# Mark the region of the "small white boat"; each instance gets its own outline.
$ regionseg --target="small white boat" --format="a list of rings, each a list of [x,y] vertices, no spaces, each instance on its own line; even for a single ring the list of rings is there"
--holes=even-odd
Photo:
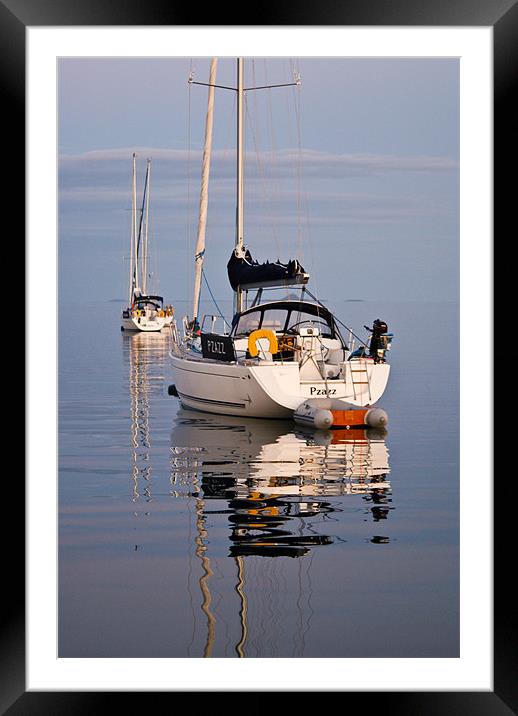
[[[367,341],[362,341],[349,330],[348,340],[340,333],[339,320],[306,288],[309,276],[297,260],[258,264],[244,245],[243,197],[244,157],[243,122],[243,58],[237,60],[237,202],[235,247],[227,266],[230,283],[234,291],[234,315],[231,326],[216,330],[216,316],[198,320],[199,291],[205,246],[205,234],[214,96],[216,84],[216,61],[212,60],[203,164],[199,227],[195,258],[195,289],[192,317],[184,317],[181,333],[174,322],[171,358],[176,382],[169,392],[178,396],[184,407],[227,415],[267,418],[292,418],[319,428],[341,425],[366,425],[386,428],[387,416],[382,409],[370,410],[384,393],[391,369],[385,358],[393,337],[384,321],[375,320]],[[263,293],[274,288],[299,290],[301,296],[263,302]],[[257,291],[248,307],[248,297],[251,290]]]
[[[123,310],[121,320],[121,330],[145,331],[159,331],[170,326],[173,316],[173,310],[171,306],[163,306],[163,296],[142,294],[134,293],[131,306]]]
[[[159,331],[170,326],[173,319],[173,311],[172,306],[164,306],[164,301],[162,296],[147,293],[149,230],[149,208],[151,165],[151,160],[148,159],[140,218],[137,226],[136,177],[136,155],[134,152],[133,159],[132,223],[131,228],[130,254],[129,295],[128,307],[123,310],[121,318],[121,330],[152,332]]]

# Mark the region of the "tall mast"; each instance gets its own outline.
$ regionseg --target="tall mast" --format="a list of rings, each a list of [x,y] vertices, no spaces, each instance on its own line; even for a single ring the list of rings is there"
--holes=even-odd
[[[145,278],[144,273],[144,250],[145,252],[143,233],[143,227],[146,231],[145,220],[145,212],[147,204],[149,174],[150,168],[148,159],[146,171],[143,194],[142,203],[139,214],[139,221],[137,238],[136,243],[136,256],[135,260],[136,280],[137,287],[142,291],[144,291]]]
[[[237,100],[237,188],[236,227],[236,239],[235,248],[238,255],[242,253],[244,229],[244,138],[243,111],[243,98],[244,94],[243,83],[243,68],[244,62],[243,58],[237,58],[237,91],[238,95]],[[235,312],[238,313],[242,311],[243,307],[242,289],[238,286],[235,296]]]
[[[147,159],[146,186],[146,196],[145,219],[145,235],[143,251],[142,272],[142,290],[145,296],[147,294],[147,269],[148,247],[149,225],[149,211],[150,191],[151,169],[151,159]]]
[[[138,280],[138,258],[137,243],[138,239],[137,232],[137,216],[136,193],[136,154],[133,152],[133,199],[132,203],[133,209],[133,232],[134,246],[133,250],[134,256],[133,283],[133,290],[140,287],[137,286]]]
[[[198,318],[198,314],[203,264],[205,249],[205,240],[207,217],[209,180],[213,129],[213,118],[215,86],[217,69],[217,58],[212,58],[210,68],[210,73],[208,95],[208,104],[205,131],[205,140],[202,171],[202,179],[200,195],[198,231],[195,252],[195,269],[194,286],[193,309],[193,322]]]
[[[294,82],[263,86],[259,87],[244,88],[244,58],[237,58],[237,87],[225,87],[221,85],[216,85],[212,78],[209,83],[195,82],[190,74],[189,82],[193,84],[205,85],[209,86],[209,107],[211,103],[211,93],[214,87],[219,87],[237,92],[237,156],[236,189],[237,198],[236,211],[236,220],[235,253],[238,258],[242,258],[244,254],[243,248],[244,238],[244,92],[250,90],[257,90],[296,85],[300,85],[300,80],[297,76]],[[193,319],[197,317],[201,279],[202,259],[204,251],[204,234],[206,217],[203,217],[203,203],[207,197],[203,200],[204,192],[202,181],[202,195],[200,199],[200,221],[195,260],[196,266]],[[234,304],[234,313],[240,313],[243,309],[243,292],[239,285],[235,291]],[[208,136],[207,131],[209,124],[209,113],[208,111],[206,130],[206,149]],[[205,172],[206,153],[204,153],[204,174]],[[211,74],[214,66],[211,63]],[[208,191],[207,186],[204,191]]]
[[[134,266],[133,262],[134,244],[135,238],[134,233],[135,229],[134,214],[134,188],[132,191],[132,216],[131,221],[130,244],[130,256],[129,279],[129,301],[128,305],[131,306],[133,301],[133,292],[134,282],[133,284]],[[134,176],[135,174],[135,154],[133,154],[133,173],[132,186],[134,186],[135,180]]]

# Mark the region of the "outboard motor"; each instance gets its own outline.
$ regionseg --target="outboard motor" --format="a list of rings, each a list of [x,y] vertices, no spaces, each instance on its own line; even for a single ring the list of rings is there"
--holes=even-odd
[[[394,334],[388,333],[388,327],[386,323],[380,319],[376,319],[373,323],[372,330],[366,326],[364,327],[371,332],[371,336],[369,348],[369,355],[373,358],[375,362],[385,362],[385,354],[387,350],[390,350],[390,345]]]

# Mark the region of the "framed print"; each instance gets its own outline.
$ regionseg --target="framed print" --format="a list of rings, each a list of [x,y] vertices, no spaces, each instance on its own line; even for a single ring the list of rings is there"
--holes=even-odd
[[[347,700],[368,697],[374,706],[383,703],[397,713],[437,713],[466,710],[472,713],[506,714],[518,708],[513,665],[514,644],[507,617],[511,606],[508,590],[497,588],[492,594],[492,561],[499,586],[503,570],[503,560],[493,558],[504,553],[507,544],[504,504],[511,504],[508,483],[492,488],[491,79],[494,92],[496,192],[493,201],[500,221],[504,222],[512,205],[510,187],[502,178],[503,157],[514,153],[512,112],[509,110],[516,79],[516,30],[518,13],[512,2],[465,8],[459,3],[437,10],[431,6],[418,14],[413,4],[391,3],[390,7],[371,8],[369,13],[359,4],[346,9],[286,11],[279,9],[266,12],[261,25],[224,23],[210,11],[205,25],[191,25],[184,9],[149,3],[144,10],[133,10],[123,3],[111,3],[108,7],[86,2],[74,7],[64,4],[3,0],[0,6],[2,45],[6,61],[2,63],[4,92],[9,110],[8,173],[21,164],[21,146],[27,146],[27,318],[28,373],[26,531],[23,531],[21,514],[10,536],[8,571],[13,575],[12,608],[5,614],[2,707],[6,713],[83,713],[110,703],[123,692],[151,691],[154,696],[169,691],[339,691],[347,694]],[[88,360],[88,345],[93,341],[81,331],[81,319],[73,317],[60,335],[64,307],[55,305],[59,277],[61,296],[111,285],[102,258],[89,276],[88,246],[96,240],[99,248],[99,226],[90,208],[80,204],[91,190],[94,168],[98,178],[109,166],[101,163],[111,157],[117,163],[119,184],[130,188],[119,219],[131,226],[130,311],[135,309],[135,269],[140,237],[144,236],[147,257],[147,209],[156,201],[158,206],[167,192],[160,173],[159,157],[177,167],[174,182],[187,176],[190,206],[196,206],[198,167],[201,166],[202,137],[192,111],[203,106],[203,100],[189,97],[189,148],[180,145],[149,160],[144,181],[144,149],[153,145],[152,131],[148,143],[135,141],[142,148],[127,168],[121,155],[103,139],[103,126],[94,127],[83,111],[87,104],[74,104],[72,88],[79,77],[101,104],[109,102],[109,82],[97,86],[79,61],[85,57],[100,62],[122,58],[170,58],[167,47],[175,46],[174,58],[192,57],[206,59],[189,67],[190,94],[197,84],[207,84],[208,57],[245,54],[251,57],[287,56],[338,58],[347,42],[347,56],[356,59],[374,56],[374,43],[385,43],[377,57],[440,58],[461,69],[457,104],[440,107],[447,123],[460,118],[460,193],[457,201],[455,178],[459,171],[459,163],[440,156],[431,163],[416,150],[409,172],[415,177],[427,171],[447,177],[441,191],[435,198],[432,179],[426,186],[439,207],[449,207],[440,215],[445,227],[450,220],[454,226],[458,210],[449,206],[460,205],[460,255],[459,265],[453,248],[444,246],[444,291],[459,267],[461,284],[460,325],[445,334],[454,353],[460,340],[459,416],[449,417],[437,443],[447,454],[440,457],[444,464],[456,464],[455,450],[446,433],[460,423],[460,463],[464,466],[460,482],[460,514],[452,517],[458,493],[453,488],[448,506],[448,486],[442,495],[432,494],[427,509],[434,512],[434,529],[445,552],[455,554],[455,529],[460,535],[460,590],[452,578],[447,598],[441,569],[454,570],[458,563],[454,555],[446,566],[436,565],[430,555],[429,569],[437,568],[437,595],[422,596],[430,590],[430,574],[413,597],[430,606],[427,625],[408,594],[403,615],[396,613],[401,585],[393,584],[382,559],[374,562],[380,572],[369,584],[382,585],[387,603],[376,607],[384,613],[384,625],[393,618],[394,642],[404,646],[392,649],[382,640],[376,643],[381,617],[376,617],[375,601],[358,591],[353,612],[360,619],[365,648],[348,651],[342,640],[339,648],[332,650],[333,618],[317,616],[311,602],[318,573],[309,573],[313,553],[327,545],[350,542],[352,555],[357,540],[359,557],[369,548],[392,546],[403,549],[403,532],[390,533],[390,510],[398,508],[377,484],[374,501],[368,493],[359,510],[357,532],[342,533],[337,526],[341,513],[353,510],[310,494],[294,501],[277,493],[235,492],[223,503],[220,494],[209,494],[215,483],[228,489],[228,462],[222,453],[222,426],[207,462],[213,479],[210,488],[196,483],[190,477],[200,468],[195,446],[194,455],[178,452],[176,447],[187,445],[194,424],[201,426],[205,441],[211,419],[188,416],[175,424],[175,439],[161,433],[164,461],[159,470],[171,470],[170,495],[185,496],[190,532],[179,533],[154,493],[148,450],[149,396],[142,397],[142,387],[163,383],[162,360],[169,353],[157,345],[135,350],[138,341],[123,340],[118,348],[128,372],[128,392],[117,409],[107,343],[98,351],[100,385],[112,397],[104,403],[96,429],[79,410],[65,418],[74,422],[70,433],[79,452],[71,457],[67,470],[77,460],[77,474],[88,474],[92,491],[83,516],[76,510],[79,487],[70,483],[64,510],[57,498],[56,444],[60,431],[55,397],[65,388],[58,367],[59,342],[70,342],[70,355],[85,355],[75,366],[87,375],[96,369]],[[192,639],[188,622],[180,617],[168,623],[189,645],[183,652],[161,648],[161,625],[152,615],[158,604],[146,578],[146,553],[164,580],[169,579],[160,545],[164,534],[188,537],[193,545],[189,564],[176,561],[175,550],[168,556],[178,570],[192,570],[194,564],[201,576],[170,606],[188,614],[186,597],[195,583],[201,614],[193,618]],[[109,435],[102,431],[113,409],[132,420],[132,492],[124,509],[130,507],[133,516],[129,525],[122,518],[114,496],[103,493],[101,474],[114,474],[112,460],[123,437],[116,431]],[[350,194],[340,194],[333,184],[336,159],[301,148],[299,115],[295,102],[293,142],[317,174],[324,160],[332,166],[320,191],[351,199],[349,210],[360,212],[354,229],[360,237],[362,221],[371,209],[367,196],[352,188],[360,173],[377,161],[376,171],[387,171],[387,155],[382,168],[379,157],[347,158],[351,172]],[[274,202],[284,197],[283,172],[290,171],[297,181],[297,160],[290,157],[282,145],[281,130],[274,129],[265,100],[265,123],[248,134],[258,157],[261,137],[268,135],[276,147],[278,167],[263,185],[264,196]],[[124,583],[140,556],[140,576],[126,584],[138,592],[139,624],[134,619],[136,611],[116,602],[104,614],[98,614],[95,592],[89,591],[89,580],[103,592],[119,577]],[[284,430],[272,439],[269,432],[245,438],[250,450],[263,457],[252,459],[256,473],[258,460],[267,460],[270,481],[275,470],[276,488],[288,483],[279,466],[285,460],[265,457],[272,445],[294,450],[292,434],[283,443]],[[219,340],[215,321],[206,329],[200,350],[203,359],[236,363],[236,340]],[[54,249],[58,222],[73,231],[73,221],[84,221],[86,240],[76,254],[65,259]],[[280,638],[285,628],[280,605],[294,584],[299,586],[297,609],[289,618],[300,623],[296,636]],[[234,157],[214,150],[213,174],[220,177],[222,202],[229,202],[226,192],[234,171]],[[292,65],[292,79],[272,80],[259,65],[244,80],[247,90],[299,82],[299,67]],[[255,329],[268,336],[255,336],[257,341],[276,339],[270,328],[283,319],[287,335],[294,325],[289,311],[284,318],[277,313],[267,317],[264,310]],[[402,217],[413,222],[422,208],[422,196],[409,196],[408,202],[390,211],[399,211],[396,226]],[[78,406],[94,397],[78,378],[73,389],[66,387],[70,401]],[[204,295],[212,298],[221,317],[225,314],[218,287],[214,295],[210,271],[202,274]],[[405,619],[426,634],[428,647],[407,648],[420,642],[415,636],[401,639]],[[225,538],[232,560],[208,561],[208,544],[215,548]],[[81,430],[89,430],[106,463],[92,470],[95,451],[90,452]],[[226,601],[233,599],[239,605],[240,632],[224,610]],[[56,559],[56,517],[59,509],[63,549],[71,555]],[[224,423],[225,435],[230,436],[228,451],[239,450],[240,432]],[[112,651],[101,633],[117,633],[125,647],[122,651]],[[119,291],[101,296],[103,302],[117,312],[130,309],[118,305]],[[133,119],[120,123],[121,147],[133,144],[129,137]],[[222,94],[234,81],[220,61]],[[141,271],[165,285],[162,266]],[[241,110],[246,131],[254,107],[252,98]],[[87,147],[75,140],[91,130],[99,140]],[[262,616],[250,627],[246,623],[247,608],[261,610]],[[154,648],[140,654],[137,642],[148,633]],[[170,386],[168,401],[188,392],[178,383]],[[244,600],[245,582],[255,584],[255,597],[248,603]],[[14,179],[13,204],[21,203],[21,182]],[[304,446],[319,454],[319,441],[306,436]],[[440,398],[429,397],[432,409],[449,399],[446,389]],[[460,598],[460,617],[443,606]],[[325,588],[331,595],[321,602],[333,614],[332,584]],[[74,157],[89,152],[89,166],[74,164]],[[117,553],[121,540],[132,545],[132,555]],[[56,639],[56,627],[64,623],[70,638]],[[67,156],[57,169],[57,139]],[[23,594],[24,544],[27,547],[26,594]],[[411,512],[409,498],[400,497],[399,510]],[[477,109],[476,121],[466,122],[466,108]],[[120,188],[105,183],[106,201]],[[255,357],[249,340],[243,360],[250,361]],[[57,186],[61,176],[72,176],[74,184]],[[306,199],[301,193],[291,195],[300,209]],[[280,220],[276,227],[279,237],[290,232]],[[277,352],[270,341],[267,352],[273,365]],[[330,341],[337,340],[331,319],[327,322]],[[89,550],[98,550],[96,560],[82,561]],[[150,79],[140,73],[134,93]],[[390,284],[380,265],[373,275]],[[110,246],[98,250],[108,266]],[[154,532],[146,532],[149,515],[154,515]],[[265,156],[256,159],[258,173],[264,170]],[[301,525],[298,533],[289,531],[295,517]],[[370,607],[370,618],[359,606],[362,599]],[[167,316],[167,296],[157,310]],[[316,528],[315,515],[331,530]],[[69,202],[65,213],[55,207],[63,200]],[[231,396],[219,396],[218,401],[230,406]],[[160,290],[143,293],[158,301]],[[410,516],[405,529],[418,531]],[[109,72],[109,63],[96,68],[99,73]],[[414,318],[426,322],[424,308]],[[335,628],[340,635],[340,616],[335,616]],[[81,589],[91,596],[79,603]],[[66,108],[59,104],[67,87]],[[280,560],[270,560],[272,545]],[[381,332],[387,342],[391,324]],[[290,557],[289,569],[277,567]],[[98,530],[97,538],[88,533],[92,525]],[[232,585],[226,570],[233,564]],[[294,228],[292,242],[295,247],[299,236]],[[350,564],[362,571],[361,559]],[[159,370],[149,363],[158,356]],[[441,635],[433,647],[433,631]],[[303,454],[297,460],[298,465],[309,459]],[[234,318],[234,336],[241,335]],[[268,584],[269,598],[260,593]],[[471,251],[469,231],[476,241]],[[280,351],[294,352],[288,343]],[[355,108],[336,106],[345,113]],[[225,462],[226,472],[214,466]],[[192,143],[192,127],[199,131]],[[340,273],[333,274],[333,281],[340,282]],[[175,194],[176,207],[184,200]],[[113,569],[125,565],[119,576]],[[394,455],[403,443],[395,442]],[[61,568],[60,592],[56,583]],[[411,559],[412,550],[408,548],[405,559]],[[336,578],[342,590],[344,577]],[[58,613],[59,592],[63,609]],[[231,99],[228,102],[230,117],[233,111]],[[186,272],[178,270],[178,282]],[[368,33],[378,33],[375,42]],[[63,118],[58,132],[57,117]],[[326,226],[318,230],[326,237]],[[494,77],[491,78],[491,51]],[[322,318],[323,303],[317,313]]]

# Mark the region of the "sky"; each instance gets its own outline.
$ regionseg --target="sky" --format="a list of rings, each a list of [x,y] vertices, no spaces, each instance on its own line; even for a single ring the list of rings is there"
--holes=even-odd
[[[452,301],[458,300],[459,248],[459,63],[457,59],[247,58],[245,62],[245,88],[292,82],[299,73],[301,85],[246,92],[245,243],[257,260],[298,258],[311,275],[309,287],[321,300]],[[151,286],[169,302],[191,298],[207,94],[207,87],[187,83],[191,72],[195,81],[208,82],[210,58],[60,58],[58,68],[59,222],[59,301],[123,300],[128,292],[132,165],[132,152],[137,152],[138,192],[141,196],[147,158],[151,158],[150,227]],[[216,90],[205,266],[206,276],[217,299],[232,298],[225,270],[235,238],[235,91]],[[235,59],[219,59],[217,84],[235,86]]]

